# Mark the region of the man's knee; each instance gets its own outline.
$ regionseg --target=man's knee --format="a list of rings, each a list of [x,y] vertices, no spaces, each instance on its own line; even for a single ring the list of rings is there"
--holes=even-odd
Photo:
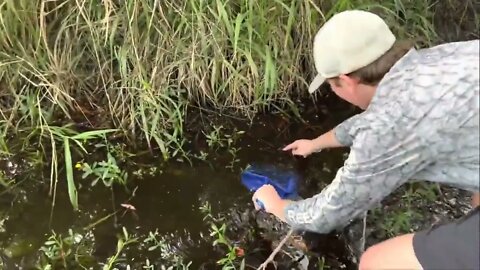
[[[409,234],[390,239],[368,248],[361,257],[359,265],[359,270],[398,269],[410,269],[421,270],[422,268],[417,259],[414,252],[412,243],[413,235]]]
[[[374,269],[375,265],[377,265],[377,263],[375,261],[379,258],[376,246],[371,246],[373,247],[368,248],[362,255],[360,259],[359,266],[359,270],[365,270]]]
[[[478,192],[476,192],[472,194],[472,203],[471,203],[473,208],[478,207],[480,204],[480,193]]]

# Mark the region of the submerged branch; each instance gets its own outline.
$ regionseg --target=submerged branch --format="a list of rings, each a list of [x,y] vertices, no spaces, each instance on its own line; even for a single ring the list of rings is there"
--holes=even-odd
[[[280,250],[293,233],[293,229],[290,229],[286,236],[285,236],[279,244],[273,251],[270,255],[257,269],[258,270],[265,270],[269,263],[273,262],[274,259],[276,255]]]

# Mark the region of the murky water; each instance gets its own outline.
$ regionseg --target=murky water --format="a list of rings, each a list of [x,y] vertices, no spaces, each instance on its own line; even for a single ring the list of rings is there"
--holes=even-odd
[[[0,235],[0,243],[4,251],[2,255],[5,269],[33,269],[38,257],[38,250],[52,232],[66,234],[69,228],[80,231],[105,217],[110,216],[92,227],[90,236],[94,246],[91,256],[98,262],[103,262],[116,251],[117,235],[124,226],[130,234],[146,237],[152,231],[168,243],[171,252],[181,255],[187,262],[192,261],[191,269],[216,269],[215,263],[226,251],[212,247],[213,238],[209,236],[209,226],[204,219],[205,215],[199,208],[207,203],[211,204],[212,214],[226,217],[224,223],[229,224],[232,241],[241,244],[247,258],[253,253],[251,264],[261,263],[271,251],[272,242],[280,240],[281,232],[270,237],[258,236],[254,239],[233,239],[242,237],[241,231],[253,226],[268,231],[270,226],[281,226],[284,234],[288,228],[268,216],[263,224],[257,222],[258,215],[251,204],[251,194],[240,184],[240,171],[249,164],[256,163],[273,164],[293,168],[301,175],[300,194],[307,196],[315,194],[332,179],[337,169],[342,164],[345,150],[328,150],[307,159],[292,156],[278,149],[298,138],[312,138],[327,130],[353,112],[350,107],[338,102],[335,97],[329,97],[335,99],[336,108],[314,107],[304,110],[310,119],[304,124],[279,115],[261,116],[250,126],[238,121],[223,120],[217,115],[217,122],[236,126],[237,130],[245,131],[229,149],[222,148],[215,151],[209,150],[204,136],[192,136],[191,152],[199,155],[201,150],[209,153],[203,160],[192,158],[192,163],[175,161],[164,164],[157,158],[147,154],[132,158],[123,167],[129,174],[129,187],[116,186],[113,191],[100,186],[90,187],[88,180],[80,179],[81,172],[76,171],[76,182],[78,187],[80,211],[75,213],[70,206],[64,178],[60,179],[55,205],[52,211],[52,198],[48,196],[48,169],[42,172],[26,170],[12,177],[18,185],[0,194],[0,214],[4,221]],[[348,266],[346,246],[335,235],[327,236],[331,248],[326,244],[319,245],[313,237],[324,256],[334,259],[340,265]],[[142,261],[147,258],[155,262],[162,255],[138,247],[126,252],[124,265]],[[335,118],[326,115],[331,109],[339,111]],[[12,159],[5,159],[3,168],[7,170]],[[135,207],[134,211],[121,207],[126,203]],[[21,158],[16,157],[15,166],[22,167]],[[202,125],[202,120],[192,121]],[[234,148],[234,153],[228,151]]]

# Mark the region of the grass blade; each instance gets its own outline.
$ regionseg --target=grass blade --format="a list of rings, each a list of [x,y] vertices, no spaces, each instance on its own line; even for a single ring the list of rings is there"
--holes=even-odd
[[[70,139],[65,137],[64,140],[64,148],[65,162],[66,174],[68,189],[69,198],[74,210],[78,210],[78,194],[75,186],[73,173],[73,169],[71,153],[69,140]]]

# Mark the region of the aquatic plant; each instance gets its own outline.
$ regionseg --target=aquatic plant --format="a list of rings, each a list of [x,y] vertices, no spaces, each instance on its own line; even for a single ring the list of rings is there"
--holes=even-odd
[[[39,250],[41,253],[36,267],[41,270],[60,269],[58,268],[68,269],[73,267],[77,267],[87,268],[92,266],[93,258],[91,255],[94,249],[92,239],[93,235],[91,232],[84,235],[69,229],[68,234],[64,236],[53,231],[52,233],[40,248]]]
[[[199,207],[199,208],[204,217],[203,219],[205,223],[209,226],[210,235],[213,239],[212,246],[217,246],[221,248],[226,250],[224,257],[218,260],[217,263],[219,265],[225,270],[239,269],[241,270],[245,269],[245,260],[243,259],[239,261],[240,258],[244,256],[244,250],[241,248],[236,246],[226,235],[227,225],[224,221],[222,217],[215,217],[212,213],[211,206],[208,201]]]
[[[127,181],[128,174],[119,167],[116,160],[112,154],[109,151],[107,154],[107,160],[103,160],[99,162],[95,162],[91,165],[87,163],[80,164],[79,163],[77,167],[83,171],[82,178],[86,178],[90,176],[95,176],[91,185],[95,186],[99,180],[102,180],[103,184],[108,187],[112,187],[114,183],[125,185]]]
[[[75,210],[78,210],[78,197],[77,190],[74,179],[71,143],[73,143],[78,149],[82,150],[84,154],[88,153],[84,146],[85,142],[96,139],[103,138],[105,139],[105,134],[116,130],[106,130],[90,131],[79,133],[67,126],[60,127],[52,126],[48,126],[42,129],[38,132],[47,132],[49,138],[51,143],[51,175],[50,194],[53,194],[52,208],[55,204],[55,198],[59,175],[58,168],[59,167],[58,160],[58,153],[57,155],[58,148],[63,148],[63,152],[65,171],[69,196],[71,203]]]
[[[382,238],[389,237],[393,237],[401,234],[410,233],[416,230],[419,224],[423,224],[424,214],[417,206],[423,204],[432,204],[441,197],[439,196],[440,190],[438,184],[430,183],[415,182],[413,183],[409,183],[397,191],[395,191],[395,195],[402,200],[391,205],[382,205],[371,210],[371,214],[369,218],[373,222],[377,222],[380,229],[379,233]]]
[[[108,270],[113,269],[113,268],[120,260],[120,256],[122,252],[126,247],[135,243],[138,241],[138,238],[132,237],[132,235],[130,235],[125,227],[123,227],[122,230],[123,234],[120,236],[118,238],[117,246],[115,254],[108,258],[107,262],[103,265],[103,270]]]

